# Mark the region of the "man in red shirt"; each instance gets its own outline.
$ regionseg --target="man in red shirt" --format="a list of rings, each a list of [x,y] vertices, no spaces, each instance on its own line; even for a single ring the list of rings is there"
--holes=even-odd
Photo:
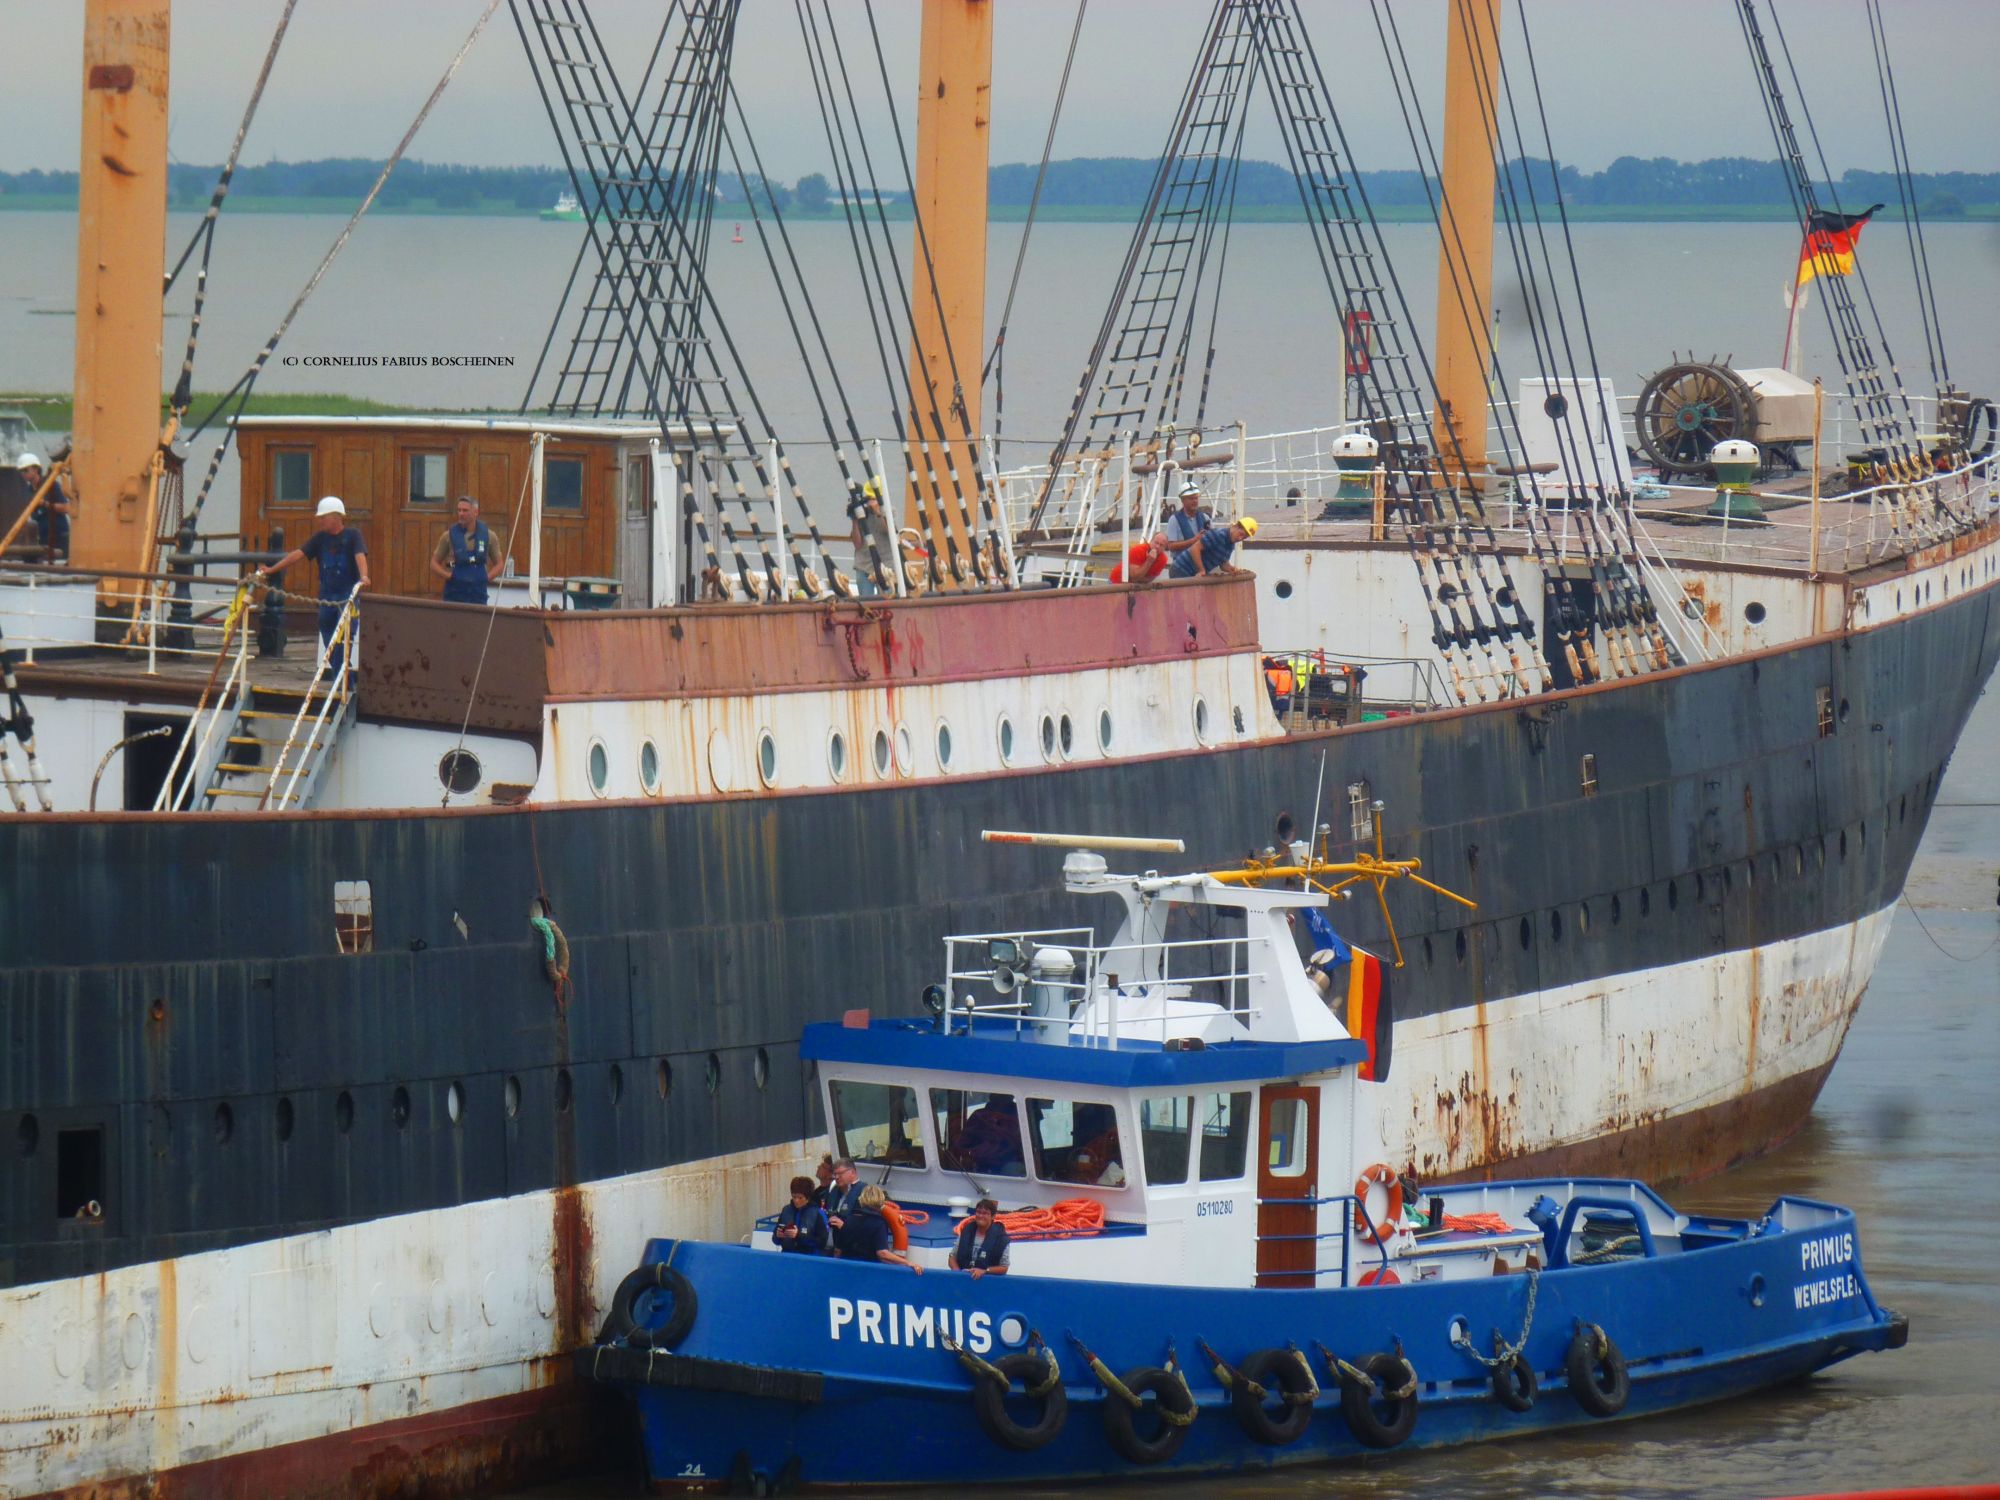
[[[1109,581],[1115,584],[1129,581],[1150,582],[1158,578],[1168,567],[1168,556],[1164,537],[1156,535],[1150,539],[1132,544],[1125,561],[1114,567],[1109,576]]]

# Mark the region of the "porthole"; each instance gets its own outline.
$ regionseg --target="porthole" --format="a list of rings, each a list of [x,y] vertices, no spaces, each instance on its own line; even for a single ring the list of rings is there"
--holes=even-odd
[[[712,781],[717,791],[726,792],[733,788],[735,766],[733,744],[727,732],[719,728],[711,732],[708,742],[708,763]]]
[[[295,1127],[295,1113],[293,1104],[288,1096],[280,1096],[276,1102],[274,1113],[274,1126],[277,1139],[281,1142],[289,1141]]]
[[[1278,599],[1289,599],[1293,592],[1293,586],[1289,581],[1281,580],[1275,584],[1274,592]]]
[[[1746,888],[1754,890],[1756,882],[1754,858],[1745,861],[1743,866]]]
[[[1468,946],[1465,931],[1461,928],[1455,935],[1455,956],[1460,965],[1465,962]]]
[[[1526,950],[1531,946],[1533,931],[1531,922],[1528,917],[1524,916],[1519,920],[1518,929],[1518,938],[1521,949]]]
[[[670,1096],[672,1081],[672,1070],[670,1062],[662,1057],[656,1064],[655,1075],[656,1091],[660,1099],[665,1100]]]
[[[338,1095],[335,1102],[335,1120],[337,1131],[344,1136],[352,1131],[355,1112],[353,1100],[350,1092],[343,1090]]]
[[[220,1145],[228,1145],[233,1137],[234,1123],[232,1107],[225,1101],[217,1104],[213,1117],[213,1125],[216,1142]]]
[[[609,1069],[608,1080],[608,1088],[611,1103],[615,1106],[621,1103],[624,1089],[624,1078],[622,1067],[614,1062]]]
[[[1670,879],[1667,886],[1667,903],[1670,910],[1677,910],[1678,904],[1678,888],[1676,880]]]
[[[947,722],[940,720],[936,727],[936,753],[940,770],[949,771],[951,767],[953,745],[951,731]]]
[[[1057,733],[1053,716],[1044,714],[1040,723],[1040,738],[1042,754],[1045,761],[1054,762],[1057,752]]]
[[[1588,935],[1591,919],[1590,909],[1587,903],[1579,905],[1578,914],[1578,929],[1579,935]]]
[[[573,1087],[571,1076],[567,1069],[558,1069],[555,1076],[554,1093],[555,1109],[560,1113],[567,1113],[572,1103]]]
[[[1112,715],[1107,707],[1100,711],[1098,723],[1098,740],[1100,751],[1109,755],[1114,739]]]
[[[1426,967],[1433,965],[1434,955],[1432,939],[1426,935],[1422,941],[1422,948]]]
[[[1804,873],[1804,851],[1802,846],[1795,846],[1792,855],[1792,862],[1794,878],[1802,878]]]
[[[1745,619],[1751,626],[1760,625],[1766,618],[1766,608],[1761,602],[1753,600],[1746,605],[1744,612]]]
[[[517,1077],[509,1076],[505,1081],[503,1092],[503,1105],[505,1114],[508,1119],[518,1118],[521,1104],[521,1087]]]
[[[641,744],[639,759],[639,771],[642,788],[647,795],[656,795],[660,788],[660,775],[659,756],[656,744],[650,738]]]
[[[25,1157],[33,1155],[37,1148],[39,1137],[39,1126],[37,1118],[34,1114],[28,1113],[21,1116],[17,1125],[17,1142],[21,1155]]]
[[[1012,766],[1014,759],[1015,739],[1013,726],[1009,717],[1003,713],[999,718],[997,726],[997,739],[1000,758],[1003,765]]]
[[[1063,760],[1069,760],[1070,752],[1076,748],[1076,727],[1070,723],[1068,714],[1064,714],[1056,723],[1056,739],[1062,743]]]
[[[756,1087],[760,1090],[767,1088],[769,1079],[769,1058],[767,1050],[760,1047],[756,1053],[753,1064],[753,1076]]]
[[[481,767],[478,758],[470,752],[455,747],[439,759],[437,773],[441,786],[451,793],[463,795],[474,791],[481,780]]]
[[[1615,892],[1610,899],[1610,909],[1611,921],[1614,926],[1620,925],[1622,918],[1622,900]]]
[[[393,1091],[391,1099],[391,1114],[393,1122],[398,1129],[407,1127],[411,1116],[411,1098],[406,1087],[399,1085]]]
[[[914,774],[915,768],[913,740],[906,723],[899,723],[895,729],[894,743],[896,767],[899,774],[907,777]]]
[[[1642,888],[1639,893],[1639,911],[1642,919],[1650,915],[1650,888]]]
[[[777,769],[777,748],[774,736],[769,729],[763,729],[760,734],[758,744],[758,765],[760,778],[767,787],[775,784]]]
[[[1848,836],[1844,829],[1839,832],[1838,843],[1838,850],[1839,858],[1844,861],[1848,853]]]
[[[453,1125],[461,1124],[463,1118],[465,1097],[463,1086],[459,1081],[452,1081],[446,1091],[446,1116]]]
[[[1194,727],[1197,741],[1202,744],[1207,744],[1209,727],[1207,706],[1204,698],[1197,697],[1194,708]]]
[[[1859,842],[1861,847],[1865,848],[1867,837],[1867,824],[1865,819],[1858,824]]]
[[[873,763],[877,777],[885,778],[889,776],[892,764],[890,739],[887,730],[877,729],[873,738]]]
[[[718,1053],[710,1052],[707,1056],[705,1066],[705,1080],[708,1091],[711,1095],[717,1094],[720,1088],[722,1072],[721,1062]]]
[[[593,739],[587,753],[587,769],[590,786],[595,795],[604,796],[608,782],[608,752],[602,740]]]
[[[1844,724],[1850,716],[1851,704],[1843,697],[1838,703],[1838,718]]]
[[[1560,909],[1552,909],[1550,913],[1550,934],[1552,942],[1560,944],[1562,938],[1563,930],[1562,915]]]
[[[829,734],[827,754],[830,775],[835,782],[842,782],[845,778],[847,763],[847,749],[844,736],[838,729]]]

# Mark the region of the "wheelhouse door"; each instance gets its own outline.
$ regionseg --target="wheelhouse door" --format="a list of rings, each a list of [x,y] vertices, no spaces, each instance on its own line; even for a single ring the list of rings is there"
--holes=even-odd
[[[620,604],[626,608],[647,608],[653,604],[653,506],[648,459],[642,454],[628,452],[624,459],[624,476],[622,489],[623,517],[619,549]]]
[[[1260,1149],[1258,1173],[1258,1235],[1256,1284],[1260,1287],[1311,1287],[1319,1253],[1317,1196],[1318,1090],[1298,1087],[1268,1087],[1263,1090],[1260,1109]]]

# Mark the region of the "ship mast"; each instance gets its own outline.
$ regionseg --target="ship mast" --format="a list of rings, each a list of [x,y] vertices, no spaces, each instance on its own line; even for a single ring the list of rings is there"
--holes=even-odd
[[[1441,236],[1436,316],[1436,384],[1439,400],[1434,427],[1436,450],[1448,477],[1468,482],[1486,468],[1488,376],[1492,361],[1491,314],[1496,175],[1492,106],[1494,82],[1498,75],[1498,0],[1455,0],[1449,8],[1443,138]]]
[[[170,20],[170,0],[86,0],[83,53],[83,109],[78,233],[73,431],[74,514],[71,561],[77,568],[140,569],[150,559],[149,471],[160,448]],[[129,593],[132,585],[104,585],[105,594]]]
[[[914,198],[917,221],[913,244],[911,377],[917,396],[911,416],[913,428],[937,450],[977,438],[981,428],[981,364],[985,352],[984,329],[993,7],[990,0],[922,0]],[[976,549],[955,506],[919,507],[929,534],[925,543],[939,556],[971,557]],[[954,390],[963,397],[963,417],[954,409]],[[975,492],[963,496],[967,512],[976,504]],[[962,480],[976,485],[976,472]]]

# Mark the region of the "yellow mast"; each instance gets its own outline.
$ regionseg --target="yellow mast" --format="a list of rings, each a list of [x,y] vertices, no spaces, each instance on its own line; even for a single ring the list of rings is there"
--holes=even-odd
[[[927,544],[943,563],[954,554],[967,561],[967,582],[973,549],[945,472],[944,447],[955,450],[965,513],[977,514],[977,476],[963,447],[967,427],[976,440],[981,430],[981,366],[983,362],[993,7],[990,0],[923,0],[914,185],[919,228],[913,237],[911,378],[916,397],[912,439],[930,442],[944,502],[939,516],[922,481],[915,486]],[[962,392],[963,420],[954,407],[954,385]]]
[[[1463,479],[1458,457],[1462,452],[1465,468],[1475,474],[1486,469],[1486,413],[1491,355],[1492,277],[1496,178],[1491,113],[1497,75],[1499,0],[1455,0],[1449,7],[1442,176],[1444,207],[1436,315],[1437,383],[1440,404],[1434,428],[1437,451],[1448,475]]]
[[[85,12],[82,141],[79,214],[73,436],[74,509],[71,559],[78,568],[138,569],[150,558],[148,500],[151,467],[161,439],[161,378],[170,19],[170,0],[87,0]],[[102,592],[121,596],[135,587],[106,582]]]

